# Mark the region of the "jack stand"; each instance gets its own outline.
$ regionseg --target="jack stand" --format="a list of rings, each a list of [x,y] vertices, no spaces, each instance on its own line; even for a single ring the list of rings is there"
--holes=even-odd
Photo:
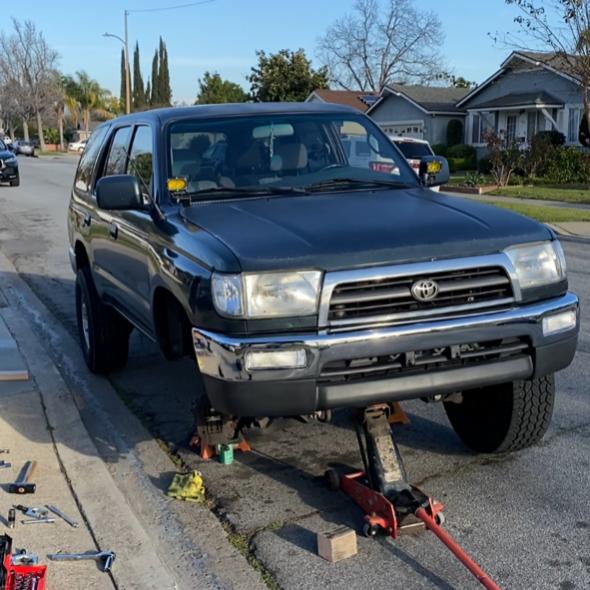
[[[244,426],[241,421],[232,418],[215,412],[215,411],[208,407],[201,411],[197,410],[196,415],[197,431],[190,440],[189,447],[199,454],[202,459],[207,461],[220,454],[220,446],[230,446],[235,450],[246,452],[251,451],[251,447],[243,435],[242,430]]]
[[[364,470],[341,476],[331,468],[325,474],[331,489],[340,489],[354,500],[365,513],[363,530],[364,536],[373,537],[382,532],[395,539],[402,533],[425,528],[431,530],[478,580],[487,590],[501,590],[484,571],[473,561],[441,527],[444,522],[443,505],[430,498],[417,488],[408,483],[401,455],[392,434],[389,421],[391,408],[386,404],[378,404],[361,411],[355,421],[355,428]]]

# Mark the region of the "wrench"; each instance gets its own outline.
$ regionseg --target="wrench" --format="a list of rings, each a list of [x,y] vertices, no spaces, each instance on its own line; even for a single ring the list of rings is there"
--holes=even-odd
[[[98,562],[100,567],[103,572],[109,572],[116,557],[116,553],[109,551],[94,551],[96,552],[80,553],[74,553],[70,554],[64,553],[48,554],[47,556],[50,560],[57,561],[67,561],[90,560],[94,560]]]
[[[46,508],[61,518],[67,523],[74,528],[78,528],[78,523],[66,515],[56,507],[52,505],[46,505]]]

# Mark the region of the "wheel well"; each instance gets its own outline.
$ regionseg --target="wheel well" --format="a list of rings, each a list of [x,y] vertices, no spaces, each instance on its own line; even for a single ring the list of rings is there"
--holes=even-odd
[[[158,287],[154,293],[153,302],[153,313],[156,336],[165,357],[171,361],[192,354],[191,327],[187,314],[177,298],[165,288]]]
[[[81,242],[77,241],[75,245],[75,252],[76,268],[79,269],[83,268],[85,266],[89,266],[89,259],[85,248]]]

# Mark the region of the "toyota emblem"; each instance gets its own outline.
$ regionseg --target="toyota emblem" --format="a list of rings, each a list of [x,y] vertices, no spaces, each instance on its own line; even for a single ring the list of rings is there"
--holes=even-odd
[[[411,293],[415,300],[422,302],[432,301],[438,295],[439,289],[438,283],[431,279],[421,279],[414,283],[411,288]]]

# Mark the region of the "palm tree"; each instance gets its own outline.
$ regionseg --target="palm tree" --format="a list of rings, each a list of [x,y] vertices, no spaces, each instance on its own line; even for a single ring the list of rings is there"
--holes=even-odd
[[[79,110],[80,106],[78,101],[79,91],[78,83],[70,76],[62,76],[62,82],[64,90],[64,104],[72,123],[73,127],[77,129],[79,118]]]
[[[92,110],[103,106],[108,92],[100,86],[98,82],[90,77],[85,71],[79,71],[75,73],[77,77],[76,83],[78,88],[78,102],[82,111],[83,124],[87,134],[89,133],[90,119],[90,115]]]

